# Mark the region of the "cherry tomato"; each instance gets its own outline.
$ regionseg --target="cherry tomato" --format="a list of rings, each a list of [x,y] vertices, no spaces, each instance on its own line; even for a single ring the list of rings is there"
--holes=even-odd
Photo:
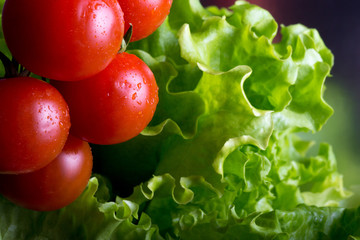
[[[76,200],[86,187],[92,172],[93,159],[89,144],[70,135],[61,153],[48,165],[34,172],[22,174],[6,174],[0,175],[0,193],[9,200],[16,204],[29,209],[40,211],[49,211],[59,209],[66,206]]]
[[[63,0],[59,1],[39,0],[7,0],[4,5],[2,19],[3,32],[7,44],[11,52],[17,61],[30,71],[43,77],[60,80],[79,80],[94,75],[104,69],[116,55],[121,45],[124,32],[124,22],[122,10],[116,0]]]
[[[172,4],[172,0],[118,0],[124,13],[125,23],[125,28],[128,29],[130,22],[133,26],[133,33],[131,41],[136,41],[144,38],[148,36],[154,32],[163,22],[170,12],[170,9]]]
[[[50,84],[34,78],[25,77],[0,79],[0,173],[20,173],[33,171],[43,167],[55,158],[61,151],[64,146],[69,133],[70,123],[69,109],[67,104],[61,94]]]
[[[153,73],[145,63],[135,55],[126,53],[120,53],[106,69],[93,77],[83,80],[74,82],[52,81],[53,85],[61,92],[69,105],[72,123],[71,131],[73,135],[91,143],[106,145],[114,144],[126,141],[136,136],[145,128],[152,118],[158,102],[158,88]]]

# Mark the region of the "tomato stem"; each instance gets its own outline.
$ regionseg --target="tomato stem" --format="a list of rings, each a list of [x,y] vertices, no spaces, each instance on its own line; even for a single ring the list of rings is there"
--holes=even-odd
[[[121,47],[119,53],[121,53],[125,52],[131,40],[131,39],[133,32],[133,27],[131,23],[130,24],[130,25],[128,29],[123,38]]]
[[[8,78],[19,77],[25,77],[30,75],[31,73],[21,65],[20,65],[14,57],[11,61],[5,54],[0,51],[0,61],[1,61],[3,65],[5,70],[5,74],[3,78]]]
[[[26,77],[30,76],[31,72],[28,70],[24,68],[25,69],[19,72],[21,73],[17,74],[22,77]]]
[[[12,60],[12,64],[14,65],[16,73],[17,74],[13,76],[18,76],[25,77],[30,76],[31,72],[23,67],[24,66],[20,65],[18,61],[13,57]]]
[[[10,60],[5,54],[0,51],[0,59],[3,65],[5,70],[5,74],[3,78],[7,78],[16,76],[17,75],[17,71],[16,66],[15,66],[13,61],[10,61]]]
[[[48,83],[50,83],[50,79],[43,77],[41,77],[42,80]]]

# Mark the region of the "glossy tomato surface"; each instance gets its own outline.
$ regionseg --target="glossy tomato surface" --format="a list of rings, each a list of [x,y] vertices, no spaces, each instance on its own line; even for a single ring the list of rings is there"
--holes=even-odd
[[[56,157],[61,151],[64,146],[69,133],[70,123],[69,109],[67,104],[61,94],[52,86],[48,83],[37,79],[26,77],[20,78],[12,78],[0,80],[0,173],[18,173],[34,171],[46,165]]]
[[[70,135],[66,144],[62,152],[50,164],[39,170],[29,173],[16,175],[12,174],[0,175],[0,194],[16,204],[29,209],[40,211],[49,211],[59,209],[66,206],[76,200],[86,187],[91,175],[93,162],[91,150],[88,143],[81,140]]]
[[[91,78],[80,81],[74,82],[52,81],[52,83],[63,95],[69,105],[72,124],[71,133],[76,136],[91,143],[106,145],[114,144],[126,141],[138,135],[147,125],[153,117],[158,101],[158,88],[153,73],[145,63],[135,55],[121,52],[105,70]]]
[[[9,49],[18,62],[30,71],[43,77],[60,80],[77,80],[88,77],[97,73],[105,68],[115,56],[120,48],[124,32],[124,24],[123,13],[117,0],[63,0],[59,1],[49,0],[7,0],[4,5],[2,17],[2,23],[4,36]]]
[[[130,22],[133,26],[133,33],[131,41],[136,41],[144,38],[148,36],[156,30],[163,22],[170,12],[170,9],[172,4],[172,0],[118,0],[124,13],[125,23],[126,30],[127,28],[128,30]]]

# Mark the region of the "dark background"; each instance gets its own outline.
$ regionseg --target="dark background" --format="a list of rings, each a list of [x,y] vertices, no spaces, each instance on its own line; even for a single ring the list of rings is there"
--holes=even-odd
[[[304,136],[317,141],[328,142],[332,145],[337,159],[339,172],[344,175],[344,182],[346,187],[355,193],[350,202],[354,205],[358,205],[360,201],[360,139],[360,69],[360,0],[343,1],[335,0],[249,0],[249,2],[256,4],[266,9],[272,14],[280,26],[282,24],[287,25],[300,23],[310,28],[316,28],[320,34],[328,48],[332,51],[335,57],[335,64],[332,71],[332,76],[326,80],[325,100],[334,108],[335,112],[328,122],[319,133]],[[220,7],[226,7],[231,5],[236,1],[232,0],[202,0],[203,6],[216,5]]]

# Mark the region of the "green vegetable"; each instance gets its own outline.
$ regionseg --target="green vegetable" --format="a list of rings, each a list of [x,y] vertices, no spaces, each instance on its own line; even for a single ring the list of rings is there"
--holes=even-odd
[[[301,139],[296,133],[310,131],[319,131],[334,111],[323,99],[324,83],[333,65],[333,56],[315,29],[309,29],[302,25],[281,26],[282,40],[277,43],[273,42],[279,27],[268,11],[244,1],[237,1],[231,9],[203,8],[198,0],[174,0],[171,13],[162,26],[151,37],[129,44],[130,51],[143,59],[154,72],[159,88],[159,105],[152,122],[139,136],[125,143],[111,146],[93,146],[97,174],[91,180],[83,195],[68,207],[55,212],[41,213],[22,209],[0,197],[0,239],[70,239],[75,237],[85,239],[358,239],[360,235],[360,209],[348,209],[340,207],[340,202],[351,195],[343,186],[342,175],[338,172],[332,147],[325,143],[321,143],[317,155],[310,155],[309,150],[313,143]],[[129,187],[136,186],[130,196],[124,196]]]

